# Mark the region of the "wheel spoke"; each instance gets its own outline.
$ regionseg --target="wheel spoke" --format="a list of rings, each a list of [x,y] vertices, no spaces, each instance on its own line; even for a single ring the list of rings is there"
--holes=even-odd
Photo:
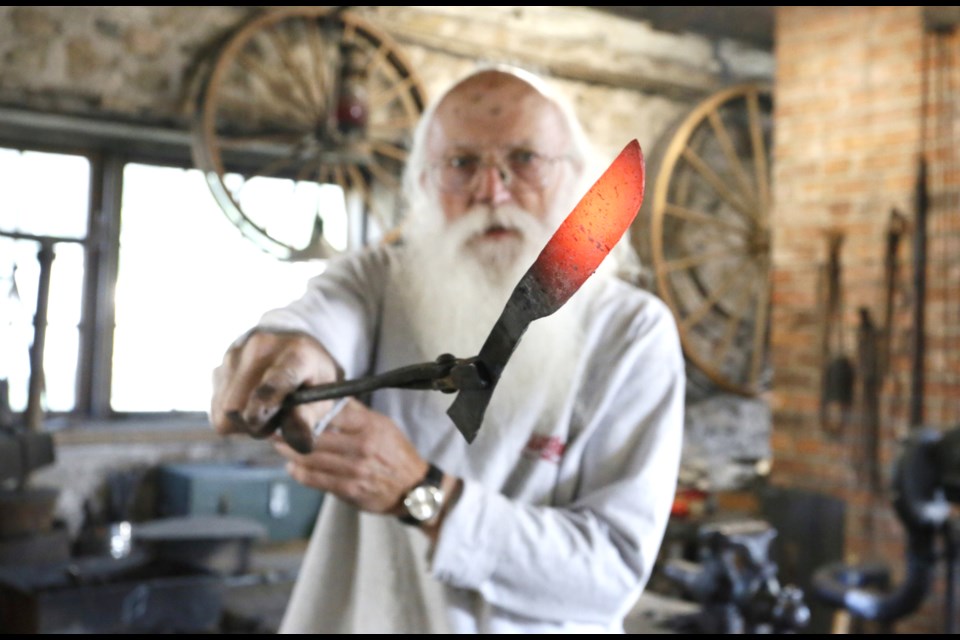
[[[351,21],[348,20],[343,22],[341,41],[349,43],[356,43],[357,35],[357,26]]]
[[[695,255],[666,261],[661,267],[661,270],[666,273],[689,269],[715,260],[732,259],[741,257],[734,250],[728,249],[722,249],[702,253]]]
[[[268,70],[264,69],[261,63],[248,53],[242,52],[238,57],[238,63],[266,88],[269,93],[274,96],[285,96],[294,98],[285,85],[276,80]],[[309,126],[312,122],[310,115],[311,105],[300,100],[293,100],[296,104],[285,102],[270,102],[271,106],[276,106],[281,109],[283,115],[294,118],[298,122]]]
[[[416,91],[416,79],[411,76],[393,83],[383,90],[371,94],[369,100],[369,105],[371,110],[379,110],[386,107],[390,102],[399,99],[403,96],[409,96],[411,92]]]
[[[318,156],[312,158],[301,166],[295,178],[296,181],[315,181],[320,184],[325,183],[325,176],[327,171],[326,167],[321,158]]]
[[[403,147],[396,144],[391,141],[378,141],[371,142],[371,149],[373,153],[394,159],[401,162],[405,162],[408,156],[408,151]]]
[[[751,282],[740,290],[732,308],[735,310],[731,315],[726,324],[725,330],[718,350],[716,350],[718,361],[722,362],[726,357],[733,345],[737,331],[746,317],[748,300],[753,294],[755,286],[755,282]]]
[[[421,92],[416,77],[397,67],[397,63],[391,59],[389,50],[382,45],[370,60],[367,70],[369,77],[379,76],[387,80],[388,90],[378,92],[371,97],[371,104],[385,111],[385,106],[399,97],[402,111],[409,113],[419,114],[423,108]]]
[[[318,98],[313,91],[313,86],[304,73],[299,63],[295,61],[285,39],[281,37],[279,28],[269,29],[266,33],[284,68],[293,80],[293,86],[305,104],[308,105],[312,120],[319,121],[324,113],[323,106],[318,103]]]
[[[340,164],[335,164],[332,169],[332,183],[340,186],[344,193],[345,198],[349,191],[349,182],[346,177],[343,166]]]
[[[752,209],[756,209],[759,205],[754,186],[750,183],[728,131],[722,120],[718,111],[714,110],[710,112],[708,117],[713,130],[728,165],[739,184],[741,194],[749,203]]]
[[[322,18],[320,22],[313,22],[307,30],[307,41],[313,63],[313,76],[320,92],[324,121],[328,120],[334,112],[333,100],[336,93],[335,80],[336,75],[328,60],[337,58],[331,54],[330,47],[325,44],[325,40],[321,37],[325,22]]]
[[[768,211],[770,204],[770,197],[768,167],[768,153],[764,140],[762,125],[762,117],[760,112],[759,95],[756,91],[752,91],[748,96],[747,102],[748,108],[750,136],[752,145],[754,166],[760,203],[762,212]]]
[[[682,319],[681,324],[685,329],[689,329],[699,323],[710,310],[714,308],[719,301],[723,297],[736,286],[741,284],[741,276],[752,263],[746,262],[725,277],[721,286],[713,291],[709,295],[694,312]]]
[[[690,165],[699,174],[712,186],[716,193],[735,209],[743,213],[757,222],[758,216],[754,208],[747,205],[737,198],[733,192],[726,186],[722,180],[691,148],[688,147],[683,150],[682,156]]]
[[[719,227],[740,235],[748,234],[749,230],[740,225],[723,220],[718,217],[700,212],[678,205],[667,203],[664,209],[665,213],[682,219],[690,222]]]
[[[382,67],[387,67],[392,70],[388,63],[389,50],[384,43],[370,43],[376,48],[368,60],[365,69],[365,73],[371,77]],[[390,72],[382,72],[389,77]]]
[[[400,183],[397,177],[390,171],[381,165],[376,158],[372,158],[371,162],[365,166],[372,173],[377,180],[392,189],[397,189],[400,187]]]

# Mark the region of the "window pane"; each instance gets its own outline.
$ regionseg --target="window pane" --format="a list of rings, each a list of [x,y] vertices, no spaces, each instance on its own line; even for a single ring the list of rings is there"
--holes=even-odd
[[[55,247],[55,257],[51,265],[50,297],[48,303],[44,355],[44,367],[46,386],[46,406],[52,412],[73,410],[76,401],[75,397],[79,342],[79,328],[82,304],[84,261],[84,249],[79,243],[58,243]]]
[[[29,265],[28,271],[36,273],[36,243],[0,238],[0,379],[7,379],[9,383],[9,398],[11,406],[16,412],[25,410],[27,402],[29,371],[29,352],[33,337],[33,316],[36,299],[36,276],[24,277],[24,265]],[[23,293],[21,283],[32,285]]]
[[[246,180],[238,174],[227,174],[223,180],[231,190],[234,200],[239,202],[246,216],[264,230],[274,239],[296,249],[306,249],[317,217],[322,220],[324,238],[338,251],[346,250],[349,244],[348,231],[348,217],[343,190],[336,185],[259,176]]]
[[[111,404],[115,411],[206,411],[209,406],[212,370],[218,365],[229,342],[255,323],[264,310],[286,303],[302,294],[306,279],[322,270],[323,262],[282,262],[264,253],[234,227],[213,199],[200,172],[129,163],[125,168],[121,226],[119,275],[116,290],[116,318]]]
[[[74,409],[84,260],[84,252],[80,241],[85,239],[88,219],[90,164],[84,156],[0,149],[0,356],[0,378],[8,378],[11,407],[17,412],[26,409],[30,377],[29,354],[34,338],[34,319],[37,308],[41,273],[40,250],[44,244],[52,248],[44,348],[45,389],[41,404],[45,410],[68,411]],[[43,245],[38,239],[16,238],[17,234],[48,239]]]
[[[30,234],[82,239],[87,233],[90,169],[89,161],[83,156],[27,151],[21,152],[4,148],[0,154],[0,195],[3,205],[0,209],[0,229]]]

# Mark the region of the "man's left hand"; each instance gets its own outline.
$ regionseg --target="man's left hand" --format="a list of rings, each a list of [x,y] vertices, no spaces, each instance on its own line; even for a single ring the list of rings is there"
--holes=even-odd
[[[401,513],[403,496],[424,477],[429,465],[419,455],[412,444],[390,418],[368,408],[359,401],[351,399],[330,424],[314,441],[313,450],[307,454],[299,454],[277,436],[274,440],[275,448],[288,461],[287,469],[292,478],[303,485],[334,494],[364,511],[397,515]]]

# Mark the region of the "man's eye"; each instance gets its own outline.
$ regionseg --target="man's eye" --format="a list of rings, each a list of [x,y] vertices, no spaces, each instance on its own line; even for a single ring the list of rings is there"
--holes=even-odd
[[[476,156],[455,156],[448,159],[448,166],[451,168],[466,171],[468,171],[476,169],[479,163],[479,158]]]
[[[523,165],[529,165],[535,163],[539,157],[537,153],[530,150],[519,149],[511,151],[509,158],[510,164],[514,166]]]

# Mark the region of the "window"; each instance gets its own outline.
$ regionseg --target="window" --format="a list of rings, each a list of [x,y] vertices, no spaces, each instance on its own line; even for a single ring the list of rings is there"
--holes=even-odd
[[[34,337],[34,322],[42,276],[49,291],[46,307],[39,310],[47,316],[44,331],[45,404],[52,411],[70,411],[75,405],[75,384],[77,365],[80,295],[84,265],[83,243],[87,238],[90,162],[81,156],[0,149],[0,232],[12,232],[0,238],[0,364],[0,378],[8,381],[10,406],[15,411],[26,410],[30,375],[30,351]]]
[[[218,364],[229,341],[251,326],[266,309],[284,304],[302,293],[307,278],[321,271],[320,262],[285,263],[271,257],[244,238],[217,207],[199,171],[127,163],[123,173],[123,197],[119,243],[119,262],[115,295],[116,323],[113,344],[111,407],[114,411],[205,411],[209,403],[211,370]],[[270,190],[275,207],[293,206],[296,191],[282,186]]]
[[[137,414],[177,412],[200,414],[208,409],[212,369],[218,364],[229,341],[253,324],[263,311],[300,296],[307,279],[323,269],[323,261],[283,262],[265,253],[241,234],[216,204],[199,170],[136,162],[108,153],[57,153],[0,146],[0,380],[7,380],[9,406],[16,412],[27,411],[31,382],[31,348],[38,334],[33,319],[47,307],[42,341],[44,382],[40,401],[45,416],[71,420],[119,418]],[[262,185],[275,207],[294,207],[305,186],[279,179]],[[339,250],[347,247],[346,211],[323,224],[329,241]],[[48,295],[40,296],[44,271],[49,273]],[[330,196],[343,201],[340,190]]]

